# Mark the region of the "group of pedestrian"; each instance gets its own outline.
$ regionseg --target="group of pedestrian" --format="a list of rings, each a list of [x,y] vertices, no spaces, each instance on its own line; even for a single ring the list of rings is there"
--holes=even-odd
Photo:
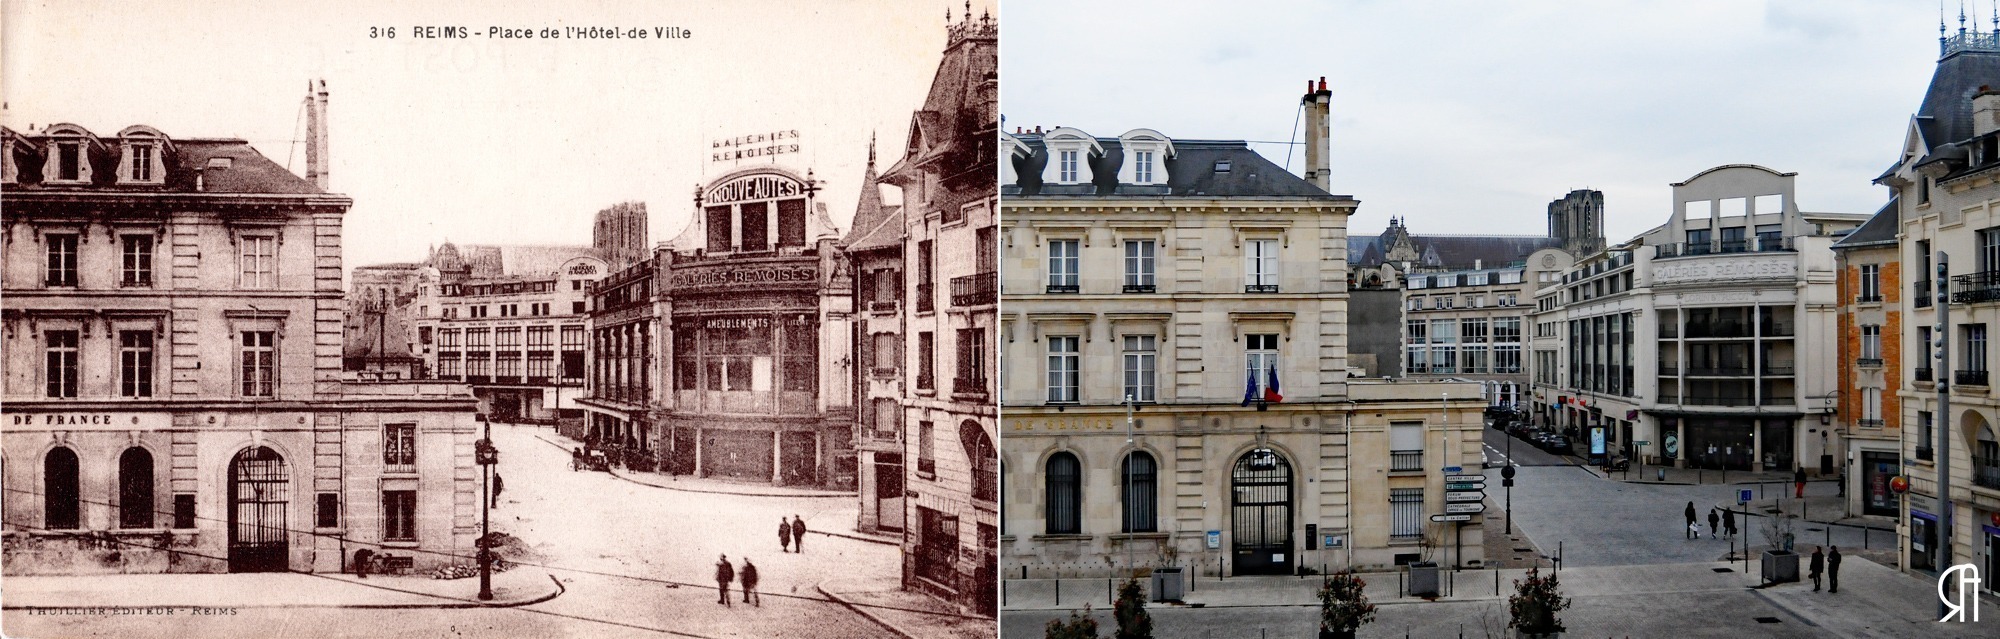
[[[1737,535],[1737,523],[1734,511],[1711,508],[1707,516],[1707,520],[1711,538]],[[1684,518],[1686,522],[1686,539],[1700,539],[1700,525],[1694,505],[1690,500],[1684,510]]]
[[[759,579],[757,568],[747,557],[742,560],[742,566],[739,570],[730,562],[725,554],[720,556],[716,565],[715,578],[718,585],[718,603],[727,606],[732,605],[729,593],[731,583],[739,583],[743,603],[761,606],[761,597],[757,590]],[[795,514],[789,521],[781,516],[778,531],[782,552],[803,552],[803,538],[808,530],[801,516]]]
[[[798,553],[803,553],[803,538],[806,533],[806,526],[799,516],[795,514],[793,519],[788,522],[781,516],[777,534],[781,544],[781,552],[793,552],[792,548],[796,547]]]
[[[1838,573],[1842,560],[1842,556],[1837,546],[1831,547],[1831,553],[1823,555],[1821,549],[1816,546],[1809,562],[1809,576],[1814,584],[1813,591],[1820,591],[1822,572],[1828,577],[1829,593],[1838,593]]]

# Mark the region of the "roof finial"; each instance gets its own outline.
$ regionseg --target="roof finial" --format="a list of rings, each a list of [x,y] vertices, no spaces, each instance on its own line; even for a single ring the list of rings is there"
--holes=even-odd
[[[1960,25],[1958,30],[1960,35],[1966,34],[1966,20],[1964,4],[1964,0],[1960,0],[1960,10],[1959,19]]]
[[[970,0],[966,0],[964,4],[964,18],[966,22],[970,22],[971,18],[970,9]]]
[[[868,169],[872,171],[876,161],[876,133],[871,130],[871,136],[868,148]]]

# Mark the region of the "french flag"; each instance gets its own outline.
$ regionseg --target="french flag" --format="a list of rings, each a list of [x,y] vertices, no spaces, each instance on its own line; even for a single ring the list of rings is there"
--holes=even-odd
[[[1275,365],[1272,365],[1267,368],[1268,374],[1268,382],[1265,390],[1263,399],[1267,402],[1276,403],[1282,402],[1283,397],[1280,393],[1280,385],[1278,373],[1276,372]]]

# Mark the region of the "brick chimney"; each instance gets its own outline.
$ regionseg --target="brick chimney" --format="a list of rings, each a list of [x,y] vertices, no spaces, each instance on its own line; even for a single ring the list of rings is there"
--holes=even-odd
[[[322,191],[330,191],[330,157],[327,134],[327,106],[328,94],[323,80],[309,81],[309,93],[307,99],[308,121],[306,147],[306,177]]]
[[[1972,128],[1971,135],[1976,136],[1983,135],[2000,129],[2000,92],[1988,86],[1981,86],[1972,98]]]
[[[1307,91],[1302,98],[1305,111],[1305,180],[1330,193],[1330,100],[1331,94],[1323,75],[1315,85],[1313,81],[1308,80]]]

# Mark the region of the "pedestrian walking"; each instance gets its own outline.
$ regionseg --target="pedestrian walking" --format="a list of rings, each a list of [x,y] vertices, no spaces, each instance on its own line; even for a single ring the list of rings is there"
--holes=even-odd
[[[793,538],[793,545],[797,552],[802,554],[803,550],[803,538],[806,533],[806,526],[798,515],[795,514],[791,527],[791,534]]]
[[[1828,561],[1829,593],[1838,593],[1838,574],[1842,558],[1837,546],[1833,546]]]
[[[1796,498],[1803,498],[1803,493],[1806,482],[1806,475],[1802,465],[1795,468],[1795,474],[1794,479],[1796,488],[1795,493]]]
[[[1698,538],[1698,533],[1697,516],[1692,501],[1689,501],[1684,511],[1684,515],[1687,526],[1687,531],[1686,538]]]
[[[504,488],[504,481],[502,477],[499,473],[495,472],[493,475],[491,505],[492,508],[497,508],[499,503],[499,497]]]
[[[741,578],[741,587],[745,603],[751,603],[756,606],[761,606],[761,599],[756,590],[759,580],[757,569],[746,556],[743,561],[744,564],[740,572]]]
[[[366,548],[356,550],[353,557],[353,567],[357,578],[364,579],[375,554],[373,550]]]
[[[1733,537],[1737,534],[1737,527],[1736,518],[1733,510],[1725,510],[1723,516],[1724,530],[1726,535]]]
[[[728,594],[729,585],[734,578],[735,572],[733,567],[725,555],[721,555],[716,567],[715,578],[718,584],[719,602],[726,606],[730,605]]]
[[[1720,516],[1714,508],[1713,507],[1707,517],[1712,538],[1719,536]]]
[[[1816,592],[1820,590],[1821,584],[1821,579],[1825,564],[1825,557],[1820,548],[1816,546],[1814,551],[1810,558],[1809,567],[1809,576],[1814,584],[1813,591]]]
[[[789,521],[781,516],[778,531],[778,535],[781,545],[781,552],[790,552],[791,534],[791,527]]]

